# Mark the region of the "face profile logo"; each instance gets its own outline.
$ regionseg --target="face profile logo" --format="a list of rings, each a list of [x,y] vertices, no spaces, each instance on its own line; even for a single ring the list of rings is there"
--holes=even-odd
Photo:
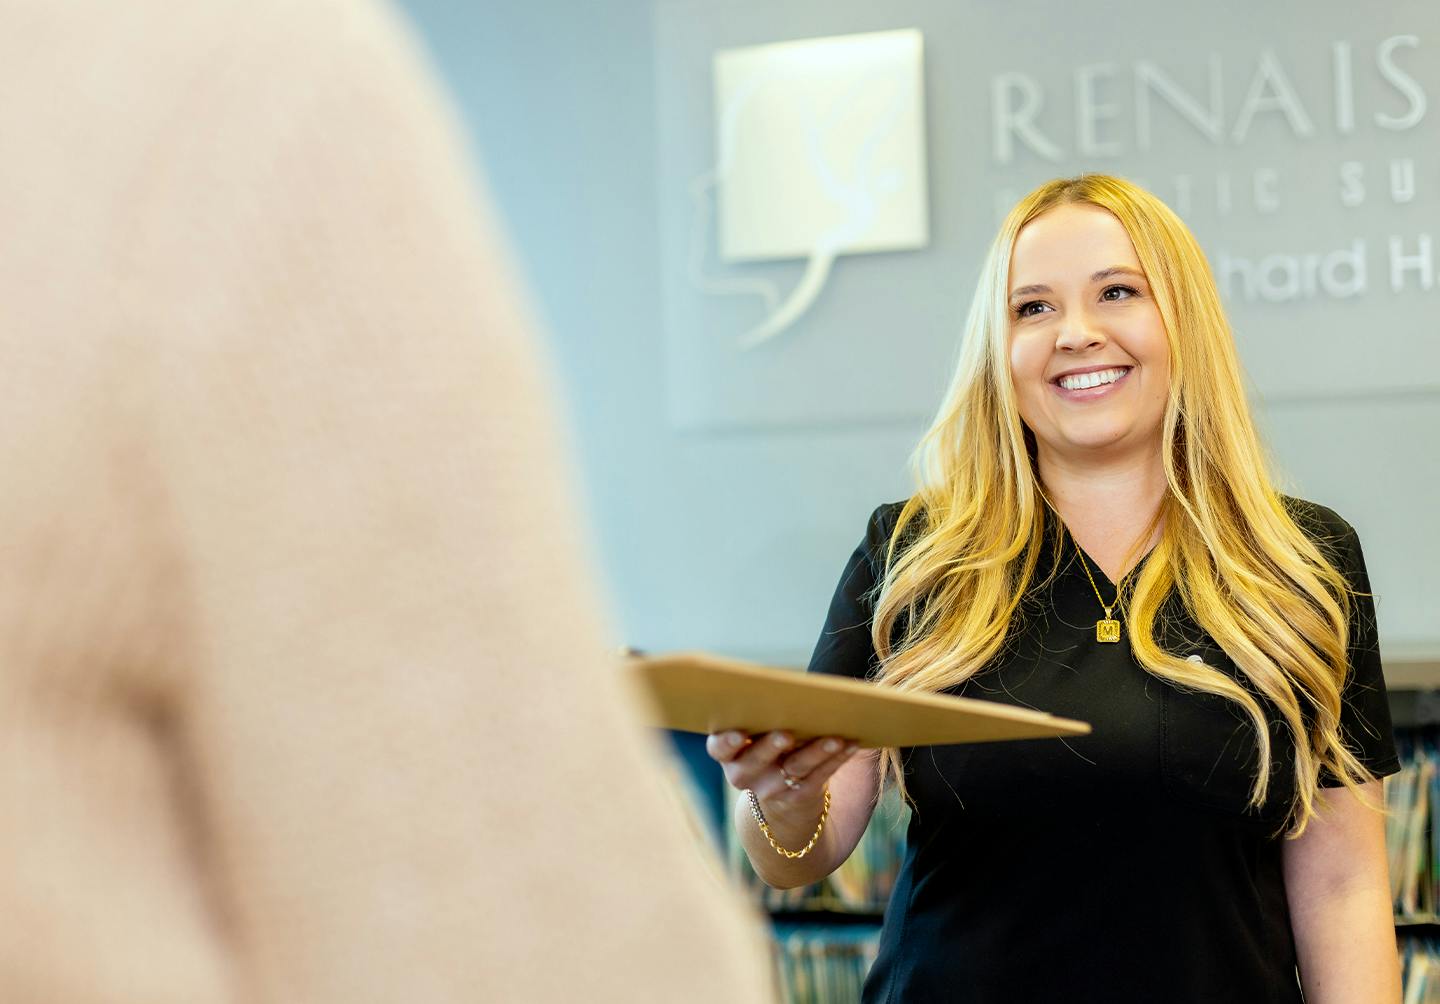
[[[689,276],[696,288],[709,295],[747,295],[763,300],[764,315],[738,339],[742,348],[753,348],[786,330],[808,310],[823,290],[837,256],[923,248],[929,241],[923,86],[922,36],[918,30],[897,30],[771,44],[719,51],[713,56],[716,164],[689,184],[696,219],[691,229]],[[744,273],[746,263],[805,259],[801,280],[783,298],[775,281]],[[708,263],[712,189],[719,269]]]

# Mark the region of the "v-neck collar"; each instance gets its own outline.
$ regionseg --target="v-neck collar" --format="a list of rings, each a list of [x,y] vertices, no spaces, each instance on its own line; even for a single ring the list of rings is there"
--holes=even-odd
[[[1095,585],[1108,587],[1107,595],[1116,596],[1119,592],[1117,585],[1088,552],[1083,549],[1060,517],[1048,506],[1044,506],[1046,522],[1044,529],[1044,539],[1047,550],[1053,543],[1053,535],[1058,524],[1060,532],[1059,544],[1062,561],[1067,547],[1073,548],[1076,558],[1087,563],[1091,573],[1095,578]],[[1122,576],[1122,581],[1133,582],[1134,575],[1149,558],[1158,544],[1149,548]],[[1084,569],[1080,569],[1080,574],[1084,576]]]

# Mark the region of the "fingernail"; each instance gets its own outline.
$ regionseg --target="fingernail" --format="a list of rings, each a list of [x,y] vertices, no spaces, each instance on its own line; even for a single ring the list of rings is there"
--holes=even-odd
[[[726,740],[729,746],[734,747],[740,746],[743,740],[740,734],[732,732],[727,735]]]
[[[858,750],[859,748],[858,744],[852,744],[847,747],[845,752],[848,755],[852,754]]]
[[[823,748],[825,752],[833,754],[840,749],[840,744],[838,740],[831,739],[825,742]]]
[[[781,734],[776,734],[773,738],[773,743],[778,748],[784,748],[788,746],[790,741],[788,736]]]

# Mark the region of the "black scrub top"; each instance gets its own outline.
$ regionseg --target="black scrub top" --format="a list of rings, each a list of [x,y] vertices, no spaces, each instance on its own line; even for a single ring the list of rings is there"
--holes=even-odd
[[[902,868],[886,912],[878,955],[864,986],[865,1004],[1118,1002],[1302,1002],[1281,865],[1281,829],[1294,779],[1289,740],[1274,721],[1271,796],[1260,811],[1245,808],[1257,757],[1253,727],[1232,701],[1183,691],[1148,675],[1134,659],[1129,642],[1098,643],[1094,625],[1103,613],[1067,532],[1055,579],[1031,589],[1000,657],[951,693],[1029,707],[1092,723],[1093,733],[1080,737],[901,749],[913,810]],[[885,549],[903,503],[878,507],[841,578],[809,670],[863,678],[877,666],[870,635],[873,608],[866,594],[882,575]],[[1398,771],[1370,596],[1353,603],[1350,655],[1353,673],[1343,695],[1342,737],[1377,777]],[[1323,547],[1358,592],[1370,590],[1355,530],[1325,506],[1284,498],[1296,520]],[[1159,619],[1166,648],[1241,678],[1238,669],[1171,597]],[[1036,580],[1046,578],[1053,559],[1052,524],[1047,527]],[[1091,560],[1088,567],[1107,602],[1116,588]]]

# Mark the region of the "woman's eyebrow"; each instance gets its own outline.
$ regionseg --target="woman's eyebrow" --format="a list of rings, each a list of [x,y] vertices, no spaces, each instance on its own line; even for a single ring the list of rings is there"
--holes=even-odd
[[[1145,279],[1143,271],[1127,266],[1114,266],[1095,272],[1090,278],[1090,282],[1093,284],[1118,275],[1129,275]],[[1042,284],[1032,284],[1015,289],[1008,295],[1011,301],[1020,296],[1038,293],[1048,293],[1053,291],[1050,286]]]

